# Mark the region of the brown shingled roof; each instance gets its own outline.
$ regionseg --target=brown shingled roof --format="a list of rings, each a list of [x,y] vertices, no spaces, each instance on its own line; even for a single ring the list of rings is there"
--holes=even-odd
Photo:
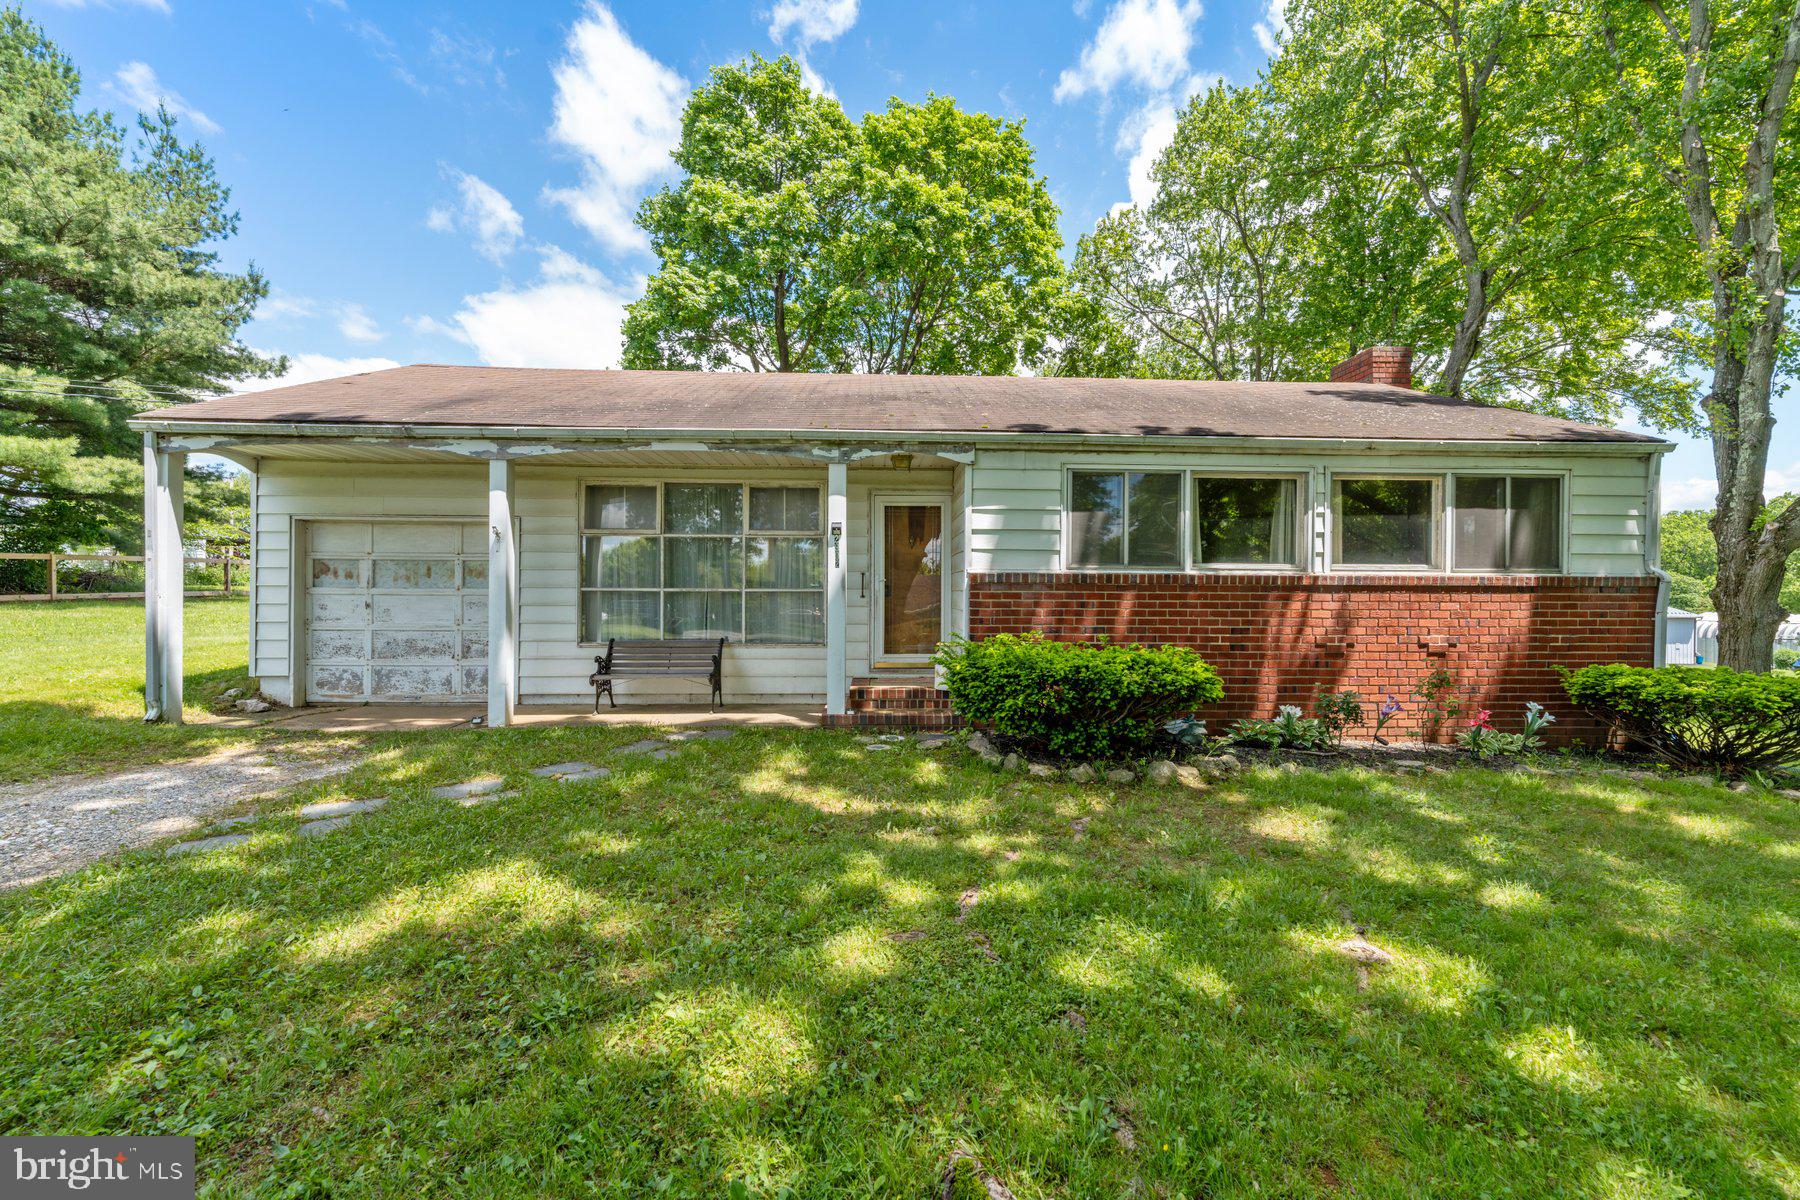
[[[1383,385],[1354,383],[1230,382],[1077,378],[711,373],[412,365],[157,410],[153,421],[242,422],[615,429],[953,433],[1003,432],[1124,436],[1262,437],[1561,442],[1657,442],[1642,435]]]

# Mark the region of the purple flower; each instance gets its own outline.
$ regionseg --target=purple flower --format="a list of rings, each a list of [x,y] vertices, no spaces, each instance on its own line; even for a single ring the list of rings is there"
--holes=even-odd
[[[1378,709],[1378,714],[1383,717],[1391,717],[1403,711],[1403,706],[1397,698],[1390,694]]]

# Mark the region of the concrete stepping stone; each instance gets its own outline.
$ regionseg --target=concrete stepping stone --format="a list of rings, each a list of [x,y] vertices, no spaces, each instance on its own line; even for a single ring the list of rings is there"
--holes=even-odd
[[[487,792],[460,798],[455,802],[461,807],[471,808],[502,800],[515,798],[520,794],[516,791],[505,791],[501,792]]]
[[[302,837],[320,837],[352,823],[352,816],[340,816],[310,822],[300,826],[298,832]]]
[[[733,737],[737,734],[737,729],[726,727],[707,727],[699,729],[677,731],[666,735],[666,741],[678,743],[699,740],[721,740]]]
[[[353,815],[376,810],[387,803],[387,797],[379,797],[363,800],[349,800],[318,802],[304,806],[298,810],[298,816],[307,819],[313,819]]]
[[[608,777],[611,773],[610,768],[600,767],[590,763],[576,761],[533,768],[530,773],[535,776],[549,778],[566,782]]]
[[[642,755],[659,760],[668,759],[674,752],[674,748],[657,739],[644,739],[619,748],[615,753]]]
[[[497,791],[504,786],[504,780],[498,776],[484,776],[461,783],[434,787],[430,793],[434,798],[457,800],[483,795]]]
[[[247,842],[250,838],[250,834],[232,834],[205,838],[171,845],[165,851],[166,858],[200,853],[226,848]]]

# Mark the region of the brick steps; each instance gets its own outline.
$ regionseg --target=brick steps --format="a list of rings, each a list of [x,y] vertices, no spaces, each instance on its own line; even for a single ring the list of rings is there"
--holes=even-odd
[[[936,686],[929,675],[897,677],[860,677],[853,680],[847,692],[847,713],[842,716],[826,716],[825,723],[830,726],[944,729],[961,724],[951,710],[947,694]]]

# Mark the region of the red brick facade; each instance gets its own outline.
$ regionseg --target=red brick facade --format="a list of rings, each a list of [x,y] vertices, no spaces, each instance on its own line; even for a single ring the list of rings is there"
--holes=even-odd
[[[1419,680],[1442,666],[1452,672],[1463,702],[1491,709],[1496,727],[1517,730],[1527,701],[1543,702],[1559,718],[1551,733],[1596,745],[1604,731],[1566,703],[1555,667],[1617,661],[1649,666],[1653,662],[1657,581],[1649,577],[1299,575],[1166,575],[1127,573],[1018,572],[972,575],[969,586],[970,637],[1037,630],[1059,639],[1173,644],[1192,647],[1219,672],[1226,688],[1224,700],[1201,714],[1219,726],[1238,717],[1267,717],[1285,703],[1309,708],[1317,689],[1358,691],[1368,707],[1393,693],[1407,708],[1388,730],[1407,737],[1419,733],[1412,690]]]

